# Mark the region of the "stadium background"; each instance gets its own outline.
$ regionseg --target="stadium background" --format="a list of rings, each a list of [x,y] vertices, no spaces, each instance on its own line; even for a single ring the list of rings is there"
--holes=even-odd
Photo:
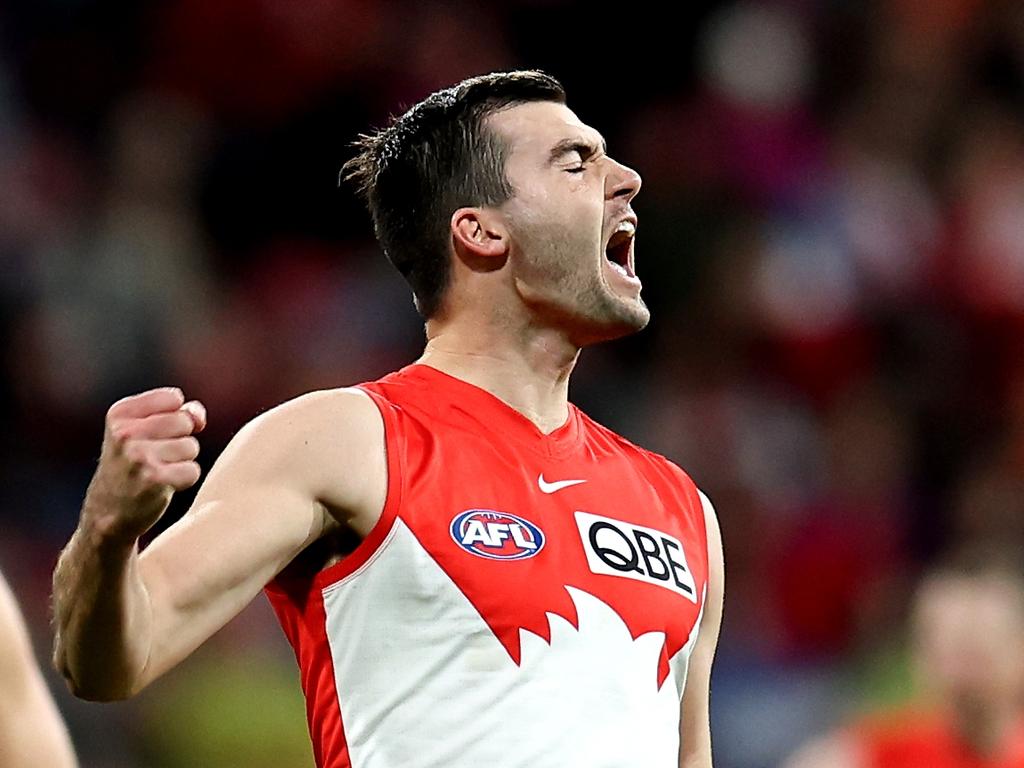
[[[903,610],[915,576],[951,541],[990,534],[1024,542],[1024,12],[1020,3],[973,0],[824,1],[598,5],[554,0],[491,3],[390,0],[170,0],[162,3],[18,0],[0,7],[0,565],[22,599],[42,659],[49,657],[48,578],[95,463],[106,404],[143,387],[175,383],[210,407],[203,457],[207,465],[239,426],[261,410],[300,392],[373,378],[414,358],[422,335],[405,286],[375,248],[366,212],[336,177],[353,136],[434,89],[481,71],[538,66],[563,79],[577,114],[606,134],[613,154],[643,173],[637,265],[655,321],[638,337],[584,352],[571,395],[591,415],[683,464],[717,504],[724,532],[729,576],[727,611],[712,696],[718,768],[771,767],[798,742],[854,710],[907,695]],[[183,666],[129,704],[91,705],[72,700],[49,674],[85,767],[311,767],[293,658],[262,599]]]

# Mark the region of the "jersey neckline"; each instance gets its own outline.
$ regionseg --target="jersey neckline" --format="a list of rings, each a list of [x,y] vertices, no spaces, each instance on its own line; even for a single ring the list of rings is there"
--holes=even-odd
[[[581,413],[571,402],[567,403],[568,414],[565,422],[550,433],[545,433],[530,419],[505,401],[483,388],[423,363],[412,363],[395,372],[399,376],[416,380],[430,388],[434,401],[439,405],[443,403],[459,416],[474,422],[478,428],[526,445],[543,454],[558,457],[571,453],[579,444],[582,438]]]

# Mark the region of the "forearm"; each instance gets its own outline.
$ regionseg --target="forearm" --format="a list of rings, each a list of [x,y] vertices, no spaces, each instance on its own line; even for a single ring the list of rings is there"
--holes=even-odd
[[[710,728],[707,697],[691,697],[689,701],[684,701],[683,716],[683,721],[686,725],[682,738],[682,746],[679,764],[680,768],[713,768]],[[694,707],[698,707],[699,711],[694,713],[687,710]],[[688,679],[687,686],[691,685]],[[693,701],[697,698],[701,701]]]
[[[692,753],[680,758],[680,768],[713,768],[713,764],[710,747],[697,753]]]
[[[119,540],[102,534],[83,512],[82,522],[62,554],[54,575],[54,607],[56,630],[54,662],[77,697],[94,700],[126,699],[139,689],[152,644],[152,616],[149,594],[139,574],[137,541]]]

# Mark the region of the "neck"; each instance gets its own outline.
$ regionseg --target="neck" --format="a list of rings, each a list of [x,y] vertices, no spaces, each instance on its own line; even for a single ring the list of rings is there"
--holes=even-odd
[[[490,322],[478,315],[470,322],[431,320],[427,323],[427,343],[424,353],[417,362],[428,365],[488,391],[528,418],[546,435],[564,424],[568,417],[568,381],[579,354],[579,348],[569,342],[564,333],[552,329],[526,325],[511,328],[505,323]]]

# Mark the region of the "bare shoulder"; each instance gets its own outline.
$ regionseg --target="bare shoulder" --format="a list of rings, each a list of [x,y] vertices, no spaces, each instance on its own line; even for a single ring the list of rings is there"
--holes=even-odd
[[[717,513],[709,497],[698,489],[698,493],[701,501],[705,527],[708,563],[708,591],[704,617],[702,621],[702,635],[706,626],[708,632],[705,636],[709,643],[709,651],[713,655],[720,629],[723,610],[725,586],[725,567],[722,537]]]
[[[339,435],[346,435],[348,443],[361,440],[373,440],[383,429],[380,413],[368,394],[354,386],[307,393],[285,402],[261,414],[248,423],[239,434],[239,438],[283,438],[289,442],[313,440],[327,440],[333,443]]]
[[[722,550],[722,538],[720,526],[717,513],[713,504],[709,497],[702,491],[698,489],[698,493],[701,501],[709,549],[714,550],[720,555]]]
[[[239,431],[222,454],[205,484],[213,490],[227,482],[281,483],[300,488],[335,513],[336,517],[353,515],[357,518],[379,514],[386,493],[387,475],[383,419],[373,399],[359,388],[350,387],[310,392],[285,402],[257,416]]]

